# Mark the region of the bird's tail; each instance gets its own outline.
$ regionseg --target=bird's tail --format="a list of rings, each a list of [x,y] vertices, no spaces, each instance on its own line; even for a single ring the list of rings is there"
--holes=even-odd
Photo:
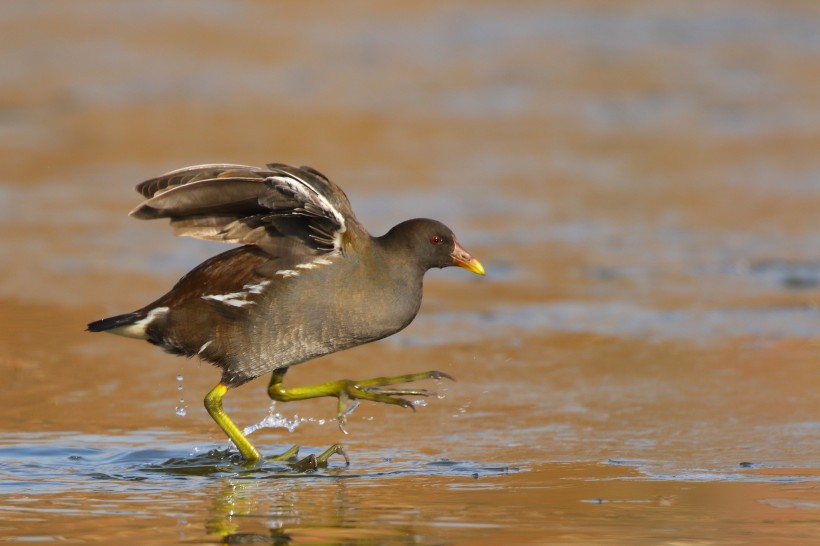
[[[145,320],[146,314],[138,311],[114,316],[92,322],[87,325],[87,331],[94,332],[108,331],[112,333],[129,337],[145,338],[145,325],[141,323]]]

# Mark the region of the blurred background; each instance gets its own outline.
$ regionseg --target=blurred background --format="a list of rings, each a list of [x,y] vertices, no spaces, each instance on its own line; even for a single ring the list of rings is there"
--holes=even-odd
[[[217,369],[164,354],[145,343],[82,332],[89,321],[140,307],[163,293],[188,270],[226,246],[173,237],[164,221],[140,222],[126,216],[139,202],[135,184],[175,168],[202,163],[288,163],[318,168],[345,189],[362,224],[378,235],[405,218],[421,216],[443,220],[487,267],[486,279],[451,270],[427,274],[425,303],[416,322],[395,338],[300,366],[287,375],[291,384],[439,369],[459,379],[416,413],[364,405],[351,418],[348,438],[335,429],[332,400],[275,408],[295,429],[260,430],[252,438],[268,453],[295,442],[317,447],[344,440],[366,488],[411,487],[399,504],[416,510],[411,522],[398,516],[378,529],[397,533],[396,520],[422,543],[497,541],[501,536],[538,544],[554,528],[553,543],[629,536],[609,523],[612,514],[580,503],[598,492],[568,493],[544,500],[561,480],[590,480],[599,473],[628,485],[608,489],[611,499],[649,503],[691,521],[709,521],[689,538],[726,537],[769,520],[768,538],[819,537],[818,521],[820,244],[820,4],[811,1],[631,2],[581,1],[247,2],[201,1],[82,2],[13,1],[0,4],[0,366],[5,388],[0,464],[12,508],[27,500],[54,537],[135,536],[133,520],[99,517],[82,531],[52,503],[58,490],[68,503],[109,501],[80,459],[126,480],[143,480],[142,466],[226,444],[201,407],[201,398],[220,378]],[[131,486],[110,486],[122,509],[160,526],[145,542],[203,535],[214,509],[185,508],[191,497],[151,479],[168,499],[143,509],[128,501]],[[458,494],[463,475],[427,466],[408,482],[383,482],[386,460],[467,461],[465,477],[515,467],[515,478],[497,478],[480,499]],[[243,426],[272,413],[262,379],[230,393],[225,406]],[[255,492],[247,513],[270,516],[280,502],[311,506],[320,499]],[[678,537],[664,511],[636,515],[644,530],[668,525],[646,541]],[[16,507],[0,514],[19,537],[40,536]],[[394,499],[383,493],[338,501],[365,513]],[[692,504],[657,499],[685,499],[691,481],[708,484]],[[418,480],[442,494],[443,505],[430,509]],[[635,475],[661,486],[633,492]],[[494,504],[508,519],[486,528]],[[793,486],[787,493],[772,484],[786,475]],[[539,493],[514,496],[525,483]],[[726,505],[745,507],[738,513],[719,512]],[[208,500],[220,496],[198,482]]]

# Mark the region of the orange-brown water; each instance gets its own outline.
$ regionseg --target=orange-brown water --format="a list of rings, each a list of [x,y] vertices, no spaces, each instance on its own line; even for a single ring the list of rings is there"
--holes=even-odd
[[[820,7],[814,2],[482,2],[232,3],[207,0],[195,3],[13,2],[0,5],[0,370],[4,383],[0,449],[0,541],[135,544],[267,542],[277,544],[813,544],[820,542],[820,97]],[[266,163],[312,164],[345,188],[361,221],[378,235],[405,217],[430,216],[446,222],[488,269],[486,279],[455,269],[428,273],[423,311],[409,329],[390,339],[296,367],[286,379],[292,385],[441,369],[459,380],[432,386],[444,395],[414,412],[364,403],[350,416],[347,437],[335,426],[333,399],[270,406],[262,379],[227,394],[226,408],[243,427],[279,412],[285,427],[258,429],[250,438],[268,455],[299,443],[310,454],[341,440],[352,458],[307,475],[270,462],[249,470],[209,451],[228,446],[200,403],[220,374],[207,365],[166,355],[145,343],[83,332],[86,322],[143,306],[221,245],[173,238],[164,222],[139,222],[125,216],[139,201],[132,185],[176,167],[205,162]]]

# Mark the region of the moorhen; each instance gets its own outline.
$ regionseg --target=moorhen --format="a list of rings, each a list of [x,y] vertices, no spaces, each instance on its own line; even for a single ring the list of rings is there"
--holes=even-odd
[[[290,366],[321,356],[383,338],[404,329],[414,318],[421,304],[423,276],[429,268],[459,266],[484,276],[484,267],[459,245],[452,231],[438,220],[414,219],[398,224],[381,237],[372,237],[355,217],[344,191],[315,169],[271,163],[264,168],[225,164],[210,164],[180,169],[139,184],[135,189],[147,199],[129,214],[140,219],[169,218],[174,234],[243,245],[210,258],[182,277],[169,292],[142,309],[89,323],[88,330],[147,340],[168,352],[189,357],[196,356],[223,369],[220,383],[205,396],[205,408],[249,462],[257,462],[262,456],[221,408],[226,391],[272,371],[267,393],[275,401],[291,401],[327,396],[337,397],[340,426],[344,427],[345,414],[361,399],[413,408],[413,403],[402,396],[425,396],[433,393],[425,389],[397,388],[392,385],[429,378],[452,378],[438,371],[357,381],[341,380],[308,387],[285,387],[282,380]],[[338,443],[312,462],[324,463],[335,452],[347,458]],[[275,459],[291,459],[298,448],[294,447]]]

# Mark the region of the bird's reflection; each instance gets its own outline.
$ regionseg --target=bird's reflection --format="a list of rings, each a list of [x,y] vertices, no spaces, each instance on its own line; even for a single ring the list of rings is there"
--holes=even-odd
[[[392,526],[375,528],[371,518],[363,518],[344,479],[313,479],[309,477],[295,475],[290,478],[284,477],[262,479],[222,478],[214,496],[205,524],[205,533],[219,539],[222,544],[263,544],[282,545],[294,542],[302,544],[414,544],[415,532],[408,528],[398,529]]]
[[[220,537],[223,544],[287,544],[291,542],[291,537],[285,530],[287,526],[298,523],[298,514],[292,506],[288,506],[280,498],[282,493],[275,484],[265,493],[266,499],[265,505],[270,503],[270,510],[262,510],[260,506],[260,481],[254,480],[224,479],[221,484],[212,504],[205,525],[205,530],[208,535]],[[265,486],[273,485],[266,481]],[[249,530],[258,527],[265,529]]]

